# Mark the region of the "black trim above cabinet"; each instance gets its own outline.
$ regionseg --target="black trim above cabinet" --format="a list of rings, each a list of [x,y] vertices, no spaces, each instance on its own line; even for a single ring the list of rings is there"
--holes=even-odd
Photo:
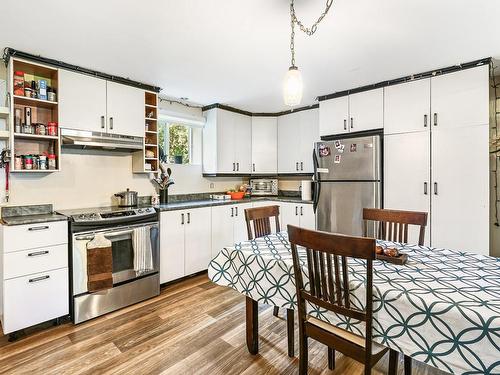
[[[251,174],[237,173],[203,173],[202,176],[205,177],[251,177]]]
[[[35,55],[8,47],[5,47],[3,54],[3,59],[6,67],[10,59],[10,57],[19,58],[47,65],[72,71],[79,73],[88,75],[125,85],[134,87],[148,91],[159,93],[162,89],[159,87],[143,83],[126,78],[105,73],[67,63],[61,61],[40,56],[41,55]]]
[[[259,112],[255,113],[243,110],[238,109],[233,107],[218,103],[215,103],[210,105],[202,107],[202,111],[205,111],[217,108],[244,115],[255,117],[276,117],[306,110],[312,109],[319,108],[319,103],[315,104],[285,111],[269,113],[263,112]]]
[[[356,93],[375,89],[417,80],[454,72],[487,64],[489,64],[493,58],[489,57],[469,62],[434,70],[407,76],[391,80],[384,81],[352,89],[336,92],[331,94],[323,95],[316,97],[319,102]]]

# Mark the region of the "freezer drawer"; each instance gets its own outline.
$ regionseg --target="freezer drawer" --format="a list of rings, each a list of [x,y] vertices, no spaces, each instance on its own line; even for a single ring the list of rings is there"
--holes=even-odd
[[[323,231],[349,235],[362,236],[363,232],[362,212],[363,208],[380,208],[380,191],[381,187],[379,182],[321,182],[321,187],[318,204],[317,215],[317,229]],[[373,226],[368,226],[368,236],[374,236]]]

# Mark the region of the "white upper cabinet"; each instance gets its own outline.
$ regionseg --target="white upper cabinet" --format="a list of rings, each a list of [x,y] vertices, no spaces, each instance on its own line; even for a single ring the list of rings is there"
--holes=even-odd
[[[246,115],[235,113],[234,132],[234,136],[233,140],[234,146],[234,159],[236,163],[236,173],[243,173],[247,174],[251,173],[252,155],[252,145],[251,141],[252,137],[252,118]]]
[[[298,173],[299,167],[299,161],[300,156],[299,152],[300,144],[300,125],[299,112],[290,114],[278,116],[278,173]]]
[[[203,130],[203,173],[210,174],[247,174],[251,173],[251,129],[252,125],[250,116],[233,112],[218,108],[213,108],[203,113],[207,120]]]
[[[296,174],[307,173],[313,173],[312,154],[314,142],[319,141],[319,118],[318,109],[311,109],[280,116],[278,118],[278,173],[292,173]]]
[[[346,133],[380,129],[384,127],[384,89],[380,88],[326,100],[320,102],[319,117],[319,133],[321,137],[325,136],[342,134]]]
[[[349,132],[348,124],[349,112],[349,98],[348,95],[319,102],[319,132],[320,136],[326,136],[336,134],[340,134]]]
[[[389,86],[384,89],[384,134],[392,134],[425,131],[429,129],[431,121],[430,118],[430,79],[428,78],[395,85]]]
[[[137,88],[107,81],[107,118],[108,132],[117,134],[141,137],[144,137],[144,128],[145,114],[144,110],[145,102],[145,98],[144,91]]]
[[[319,141],[319,109],[310,109],[310,110],[299,111],[300,135],[300,153],[299,157],[300,167],[300,173],[314,173],[313,162],[313,155],[312,157],[315,142]]]
[[[65,128],[82,130],[100,132],[106,132],[106,82],[105,80],[74,72],[61,69],[59,69],[58,81],[59,90],[58,94],[59,110],[59,121],[60,127]]]
[[[489,65],[482,66],[463,70],[434,77],[431,78],[431,87],[432,93],[431,97],[432,119],[433,128],[455,128],[465,126],[470,126],[485,125],[489,123]]]
[[[261,174],[277,174],[277,146],[278,144],[277,117],[252,117],[252,173]]]
[[[350,132],[356,132],[383,128],[384,124],[383,101],[384,101],[383,92],[383,88],[365,91],[349,95],[349,124]]]
[[[124,135],[143,137],[144,133],[144,91],[136,88],[73,72],[59,69],[59,123],[62,128],[90,131],[114,133]]]

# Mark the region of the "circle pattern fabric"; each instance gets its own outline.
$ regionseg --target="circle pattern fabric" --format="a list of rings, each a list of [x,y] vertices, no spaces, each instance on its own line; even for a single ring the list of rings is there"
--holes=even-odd
[[[500,259],[471,253],[416,245],[412,246],[379,240],[379,245],[394,247],[409,255],[407,264],[401,266],[381,261],[374,261],[373,340],[446,372],[458,374],[500,374]],[[232,247],[224,248],[209,264],[208,271],[210,279],[217,284],[229,287],[263,304],[293,309],[297,309],[297,303],[291,250],[286,231],[236,244]],[[365,284],[366,266],[363,260],[349,259],[349,291],[352,304],[360,309],[364,308],[366,288]],[[360,335],[364,333],[364,324],[315,306],[307,305],[309,314]],[[305,250],[299,248],[304,282],[308,289],[308,278],[305,263]]]

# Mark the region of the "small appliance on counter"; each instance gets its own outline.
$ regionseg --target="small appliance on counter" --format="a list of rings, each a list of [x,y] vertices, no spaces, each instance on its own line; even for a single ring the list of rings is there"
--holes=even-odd
[[[278,196],[278,179],[273,179],[267,178],[269,179],[250,179],[250,185],[253,196]]]
[[[125,191],[114,194],[114,196],[119,198],[119,207],[136,207],[137,205],[138,199],[138,193],[135,191],[131,191],[128,187]]]

